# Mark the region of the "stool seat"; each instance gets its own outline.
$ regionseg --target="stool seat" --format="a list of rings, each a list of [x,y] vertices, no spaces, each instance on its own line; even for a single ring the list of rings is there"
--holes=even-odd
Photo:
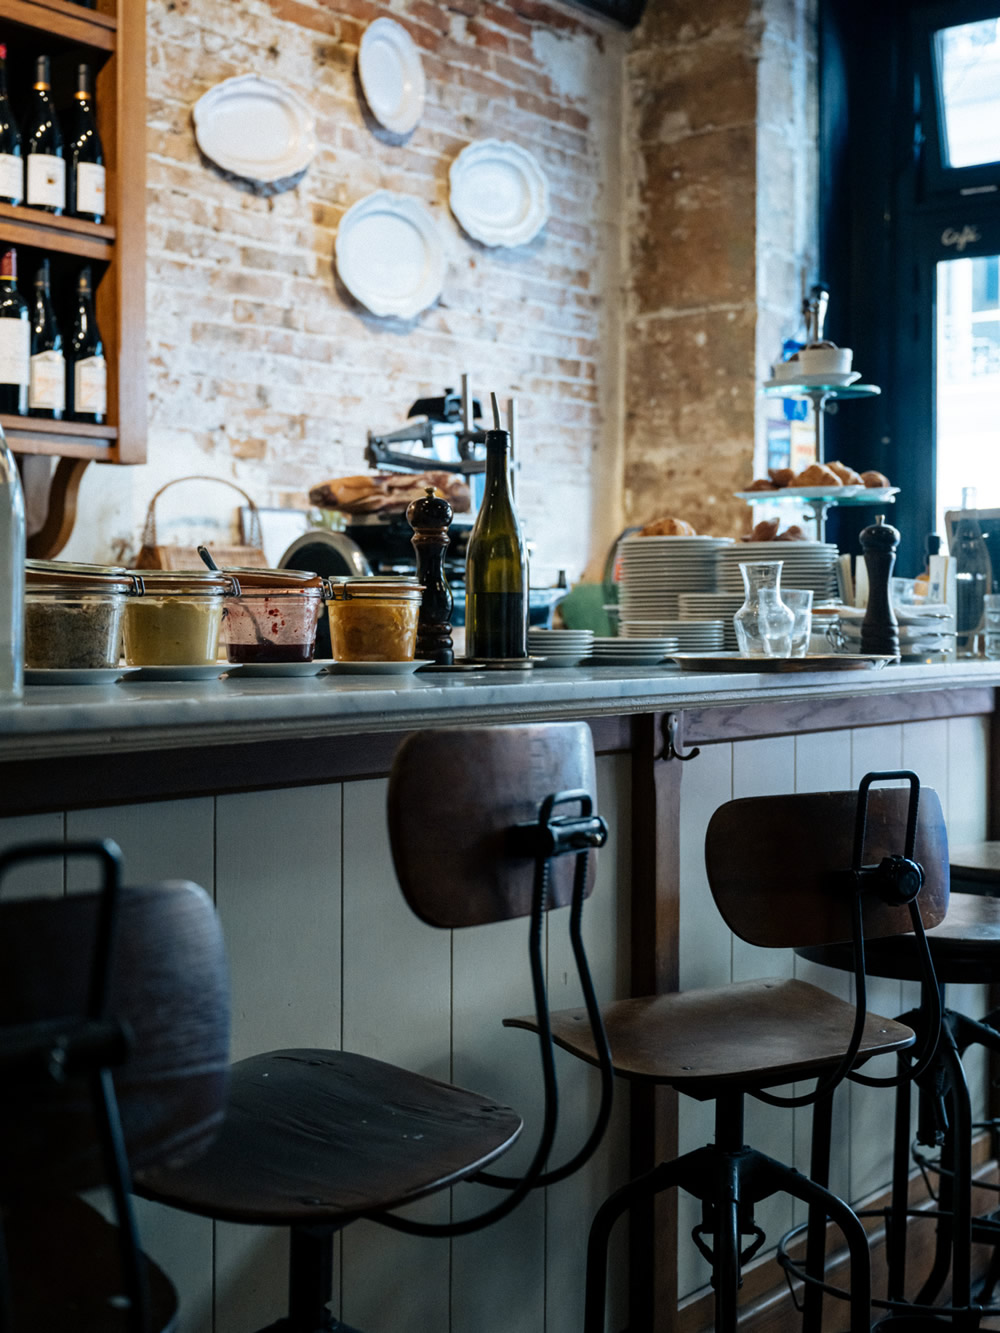
[[[855,1018],[855,1007],[804,981],[775,978],[738,983],[725,987],[624,1000],[601,1008],[616,1074],[622,1077],[677,1086],[694,1098],[711,1099],[723,1091],[772,1087],[811,1077],[839,1063],[849,1044]],[[858,1064],[872,1056],[907,1048],[914,1043],[913,1030],[893,1020],[868,1013]],[[551,1016],[553,1038],[558,1045],[590,1063],[598,1062],[584,1009],[558,1011]],[[533,1018],[505,1019],[508,1026],[534,1028]]]
[[[976,887],[977,892],[1000,889],[1000,841],[986,841],[949,848],[949,857],[952,879]]]
[[[224,1126],[208,1151],[185,1168],[147,1170],[136,1174],[136,1193],[220,1220],[263,1225],[341,1225],[370,1213],[394,1209],[474,1174],[508,1148],[520,1132],[522,1121],[514,1111],[485,1097],[358,1054],[321,1049],[291,1049],[264,1053],[233,1064]]]
[[[1000,900],[975,894],[955,894],[951,896],[946,919],[927,933],[938,981],[946,984],[991,983],[1000,979]],[[894,936],[868,942],[866,946],[866,968],[870,974],[885,978],[916,981],[921,979],[918,957],[911,936]],[[800,956],[842,970],[852,970],[852,947],[847,942],[829,945],[804,947],[795,950]]]

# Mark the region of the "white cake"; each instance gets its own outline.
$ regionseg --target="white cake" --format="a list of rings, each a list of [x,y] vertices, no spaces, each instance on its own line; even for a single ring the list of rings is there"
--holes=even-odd
[[[803,375],[815,376],[830,375],[846,375],[851,373],[853,356],[852,349],[838,347],[831,343],[826,342],[807,346],[801,349],[788,360],[775,364],[773,368],[773,379],[792,381]]]

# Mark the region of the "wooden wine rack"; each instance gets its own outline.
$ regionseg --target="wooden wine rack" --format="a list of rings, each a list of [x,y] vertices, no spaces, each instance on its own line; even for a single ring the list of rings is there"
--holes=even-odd
[[[138,0],[100,0],[94,10],[63,0],[0,0],[0,39],[8,45],[8,72],[41,50],[58,57],[77,53],[94,67],[96,112],[107,172],[107,219],[101,225],[25,207],[0,204],[0,243],[93,265],[96,317],[103,338],[108,372],[108,424],[100,426],[0,414],[0,424],[15,454],[57,457],[43,528],[29,539],[29,555],[47,558],[62,549],[72,530],[78,486],[89,461],[129,465],[145,461],[147,413],[145,338],[145,4]],[[30,265],[20,267],[22,294],[26,294]]]

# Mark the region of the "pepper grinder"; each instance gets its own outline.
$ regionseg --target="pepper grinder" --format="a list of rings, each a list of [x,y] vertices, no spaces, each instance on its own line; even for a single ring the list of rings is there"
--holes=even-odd
[[[898,625],[890,594],[890,581],[900,537],[899,531],[885,522],[884,515],[878,515],[874,524],[861,531],[860,540],[867,570],[869,588],[866,614],[861,627],[861,653],[898,657],[900,652]]]
[[[414,531],[411,540],[416,554],[416,575],[423,588],[417,629],[416,658],[429,660],[438,665],[453,666],[454,656],[451,628],[453,596],[444,571],[444,553],[450,541],[449,528],[454,512],[446,499],[437,495],[433,487],[427,487],[424,496],[410,503],[406,511],[406,516]]]

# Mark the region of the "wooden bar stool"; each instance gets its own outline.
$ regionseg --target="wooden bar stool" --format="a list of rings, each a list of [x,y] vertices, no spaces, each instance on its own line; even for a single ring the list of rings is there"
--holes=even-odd
[[[13,866],[42,858],[96,857],[104,872],[102,893],[0,902],[0,1064],[4,1094],[0,1101],[0,1328],[5,1333],[45,1333],[72,1329],[87,1333],[163,1333],[176,1327],[177,1296],[167,1276],[141,1253],[129,1195],[129,1163],[144,1167],[167,1159],[182,1161],[204,1151],[221,1122],[228,1072],[228,983],[221,937],[211,902],[199,887],[185,882],[122,890],[120,852],[111,842],[29,844],[0,855],[0,885]],[[118,1226],[113,1226],[75,1194],[105,1181],[110,1185]]]
[[[950,853],[952,891],[991,896],[1000,896],[1000,842],[986,841],[952,847]]]
[[[137,1188],[144,1196],[191,1212],[235,1222],[290,1227],[289,1316],[269,1327],[276,1333],[353,1332],[331,1316],[333,1236],[361,1217],[413,1234],[445,1237],[469,1233],[508,1215],[532,1188],[557,1182],[583,1163],[596,1149],[610,1116],[613,1078],[581,933],[583,902],[592,890],[597,847],[606,841],[607,827],[594,812],[595,772],[592,742],[585,723],[424,731],[408,737],[393,760],[388,799],[389,830],[396,873],[410,908],[429,925],[448,930],[527,917],[529,925],[527,954],[534,994],[546,1107],[537,1147],[525,1176],[507,1178],[482,1170],[516,1140],[522,1123],[516,1112],[483,1096],[353,1053],[334,1050],[277,1050],[239,1061],[231,1069],[231,1092],[221,1132],[208,1152],[183,1171],[158,1168],[137,1173]],[[593,1131],[571,1161],[556,1169],[546,1168],[556,1129],[557,1087],[542,951],[545,913],[568,904],[570,933],[586,1005],[585,1023],[603,1066],[602,1096]],[[469,1178],[498,1187],[502,1199],[486,1212],[451,1224],[426,1226],[389,1212]],[[441,825],[440,790],[450,793],[447,828]]]
[[[621,1001],[602,1010],[617,1076],[671,1087],[695,1099],[715,1101],[715,1143],[661,1165],[617,1191],[602,1206],[593,1223],[589,1242],[585,1333],[604,1333],[606,1249],[615,1220],[635,1203],[676,1185],[703,1201],[703,1219],[692,1238],[713,1267],[716,1333],[730,1333],[738,1326],[737,1297],[742,1264],[759,1251],[766,1237],[754,1221],[754,1204],[783,1190],[840,1225],[851,1253],[851,1333],[870,1328],[870,1261],[865,1229],[847,1203],[793,1169],[743,1144],[743,1106],[747,1095],[781,1106],[808,1105],[873,1056],[907,1048],[915,1042],[911,1028],[845,1002],[800,980],[766,979],[723,987]],[[895,789],[868,792],[864,783],[862,791],[742,799],[727,803],[714,813],[705,840],[710,891],[725,921],[738,937],[756,945],[787,948],[850,938],[870,940],[912,929],[913,915],[905,894],[920,890],[920,912],[932,925],[943,918],[949,897],[944,822],[936,795],[925,791],[914,827],[914,856],[925,872],[897,858],[907,844],[909,793]],[[552,1014],[552,1031],[558,1045],[590,1062],[598,1059],[579,1010]],[[768,1089],[818,1077],[816,1092],[782,1099]],[[868,803],[867,824],[858,838],[859,813]],[[851,873],[864,851],[865,875]],[[532,1027],[531,1019],[515,1019],[514,1025]]]

